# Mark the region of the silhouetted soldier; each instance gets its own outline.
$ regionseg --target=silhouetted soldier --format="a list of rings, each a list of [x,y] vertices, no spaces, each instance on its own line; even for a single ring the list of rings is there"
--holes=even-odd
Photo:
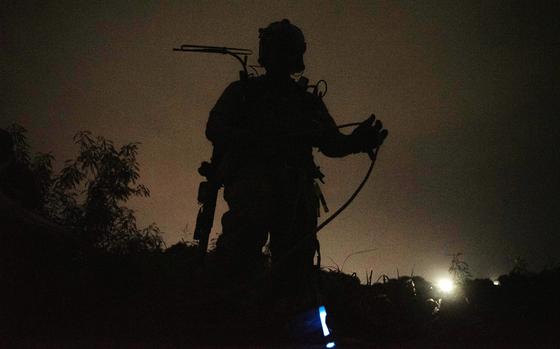
[[[341,134],[321,99],[296,83],[290,76],[305,69],[303,55],[307,48],[302,31],[285,19],[260,30],[259,62],[266,70],[266,75],[233,82],[225,90],[210,113],[206,131],[207,138],[214,144],[218,176],[225,188],[224,197],[230,207],[221,220],[223,231],[217,242],[217,254],[228,260],[232,269],[251,271],[262,262],[262,248],[266,244],[269,232],[273,267],[277,266],[275,277],[275,292],[286,297],[299,297],[302,306],[311,302],[313,260],[317,245],[315,233],[317,222],[318,202],[314,189],[314,180],[321,175],[313,161],[312,150],[315,146],[328,157],[342,157],[353,153],[366,152],[378,147],[387,133],[378,120],[374,126],[372,116],[350,135]]]

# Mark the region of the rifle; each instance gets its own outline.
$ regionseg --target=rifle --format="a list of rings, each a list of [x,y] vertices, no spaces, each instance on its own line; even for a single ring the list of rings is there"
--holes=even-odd
[[[213,224],[215,212],[218,191],[222,185],[216,177],[215,164],[204,161],[198,170],[198,172],[207,179],[199,184],[198,195],[197,199],[200,205],[201,205],[198,212],[193,239],[199,241],[198,247],[204,256],[208,248],[209,238]]]
[[[198,172],[207,179],[199,184],[198,195],[198,200],[200,207],[197,216],[196,224],[193,239],[199,241],[198,247],[203,256],[207,253],[209,238],[213,224],[217,199],[217,195],[222,184],[217,175],[216,167],[222,154],[214,147],[211,162],[202,162]],[[224,47],[196,45],[185,44],[177,48],[173,48],[173,51],[183,52],[214,53],[228,55],[233,57],[242,64],[242,69],[239,73],[241,80],[247,80],[249,76],[247,68],[247,59],[249,55],[252,55],[252,51],[248,49]]]

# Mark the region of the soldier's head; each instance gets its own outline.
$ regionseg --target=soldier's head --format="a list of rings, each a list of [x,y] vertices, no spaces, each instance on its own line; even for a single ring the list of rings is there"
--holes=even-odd
[[[259,56],[258,63],[262,66],[269,72],[285,74],[293,74],[303,71],[305,67],[303,60],[303,55],[306,50],[306,43],[302,31],[296,26],[292,24],[286,18],[281,21],[272,23],[265,28],[259,29]]]

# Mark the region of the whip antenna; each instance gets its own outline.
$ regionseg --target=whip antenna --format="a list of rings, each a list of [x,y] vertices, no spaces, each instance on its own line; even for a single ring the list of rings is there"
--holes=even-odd
[[[247,57],[253,54],[253,50],[241,48],[221,47],[213,46],[197,45],[185,44],[177,48],[173,48],[173,51],[184,52],[212,53],[229,55],[233,57],[241,63],[243,70],[242,77],[248,77],[247,62]]]

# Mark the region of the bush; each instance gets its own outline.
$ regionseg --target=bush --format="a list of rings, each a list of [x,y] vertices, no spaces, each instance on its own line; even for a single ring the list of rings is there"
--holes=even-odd
[[[160,250],[163,245],[162,234],[155,223],[143,228],[138,228],[133,210],[124,205],[133,196],[148,197],[150,193],[147,187],[138,183],[139,175],[139,165],[136,159],[139,143],[128,143],[117,149],[112,141],[99,136],[95,138],[90,131],[77,132],[73,140],[79,147],[79,152],[75,159],[67,160],[60,172],[54,174],[53,167],[54,157],[50,154],[39,153],[31,158],[25,135],[26,130],[18,125],[13,125],[8,128],[14,142],[15,160],[28,167],[33,172],[41,199],[41,209],[44,215],[60,224],[73,230],[84,243],[110,252],[121,253]]]

